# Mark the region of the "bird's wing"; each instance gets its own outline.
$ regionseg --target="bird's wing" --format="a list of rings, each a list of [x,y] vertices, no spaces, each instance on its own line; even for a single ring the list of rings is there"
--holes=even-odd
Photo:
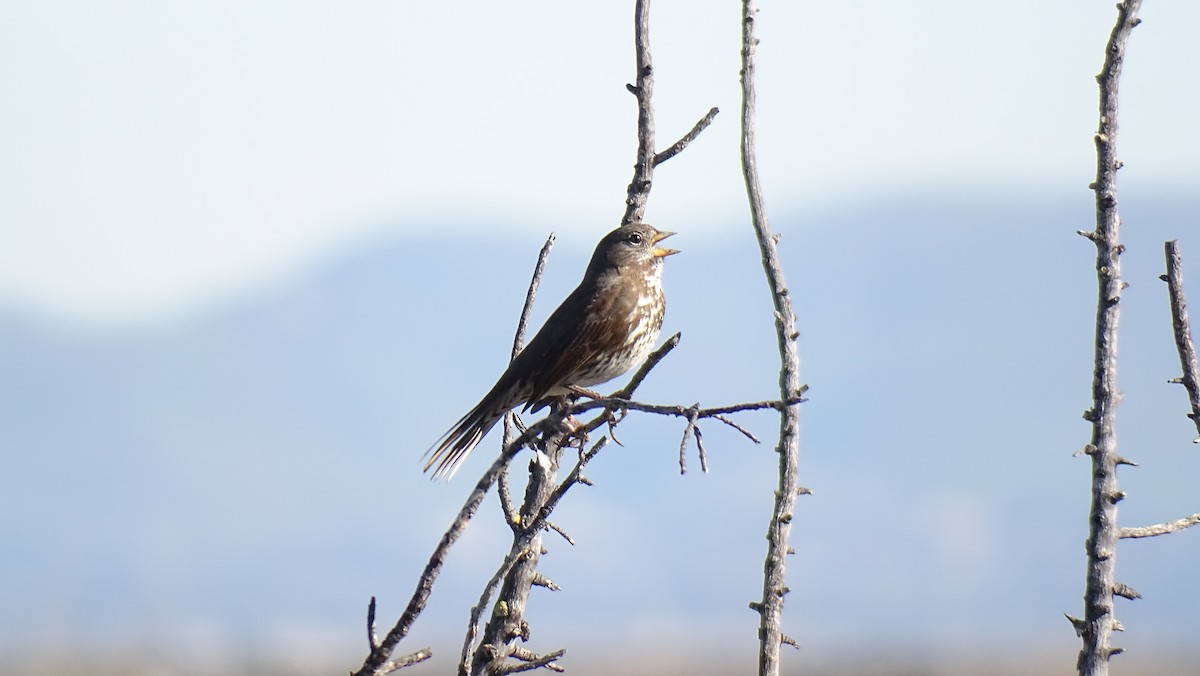
[[[523,353],[529,352],[529,358],[541,363],[542,367],[533,369],[532,392],[527,401],[527,408],[546,397],[556,388],[571,384],[568,380],[585,365],[594,362],[610,346],[623,344],[627,330],[621,310],[613,300],[618,294],[588,294],[587,302],[573,302],[575,294],[584,294],[584,289],[577,289],[548,320]]]

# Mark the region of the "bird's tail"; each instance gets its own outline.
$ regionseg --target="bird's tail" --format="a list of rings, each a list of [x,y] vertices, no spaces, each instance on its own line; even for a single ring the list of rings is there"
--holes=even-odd
[[[449,480],[482,439],[503,416],[505,409],[498,411],[486,398],[461,419],[435,443],[425,455],[426,461],[422,471],[428,471],[433,468],[433,479]]]

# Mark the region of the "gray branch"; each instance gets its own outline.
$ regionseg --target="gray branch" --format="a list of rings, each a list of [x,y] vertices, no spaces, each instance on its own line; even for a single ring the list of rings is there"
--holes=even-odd
[[[638,108],[637,135],[638,142],[633,177],[627,189],[626,210],[621,222],[627,224],[639,221],[643,218],[650,189],[655,162],[655,131],[653,103],[652,99],[654,82],[649,36],[649,0],[636,0],[634,21],[636,64],[636,83],[627,85],[627,89],[636,97]]]
[[[1090,187],[1094,190],[1096,207],[1096,231],[1085,234],[1097,247],[1096,265],[1098,292],[1092,396],[1094,405],[1084,416],[1092,423],[1091,441],[1092,479],[1089,535],[1086,542],[1087,566],[1083,619],[1073,622],[1084,643],[1076,665],[1081,676],[1107,676],[1109,657],[1119,651],[1110,645],[1111,634],[1118,625],[1114,613],[1115,559],[1120,530],[1117,525],[1117,504],[1124,495],[1118,489],[1116,470],[1119,460],[1115,429],[1115,414],[1120,396],[1117,385],[1117,331],[1120,313],[1120,297],[1124,284],[1120,275],[1120,258],[1123,248],[1119,241],[1120,219],[1117,206],[1116,172],[1120,167],[1116,151],[1118,127],[1118,86],[1127,43],[1131,31],[1139,21],[1136,16],[1141,0],[1128,0],[1118,5],[1118,18],[1107,44],[1103,68],[1097,77],[1100,93],[1099,127],[1095,137],[1097,153],[1097,179]]]
[[[755,85],[755,58],[758,41],[756,34],[757,10],[755,0],[743,0],[742,27],[742,119],[741,156],[753,228],[760,247],[763,265],[772,299],[781,365],[779,381],[781,402],[794,402],[802,393],[799,369],[796,322],[777,249],[778,237],[770,231],[756,164],[755,135],[756,92]],[[780,648],[786,642],[795,646],[795,641],[785,638],[781,626],[783,603],[787,591],[785,557],[791,550],[789,543],[792,519],[798,490],[799,434],[799,402],[781,407],[779,439],[779,481],[767,534],[768,546],[765,562],[762,599],[752,605],[760,615],[759,675],[780,674]]]
[[[684,149],[705,129],[712,123],[719,111],[718,107],[713,107],[696,124],[687,134],[674,144],[665,150],[656,154],[653,160],[654,167],[672,158]]]
[[[1165,242],[1165,252],[1167,273],[1161,277],[1168,285],[1174,335],[1181,364],[1182,376],[1170,381],[1184,386],[1188,394],[1191,411],[1188,415],[1196,426],[1198,434],[1200,434],[1200,371],[1197,364],[1197,358],[1192,336],[1184,292],[1181,257],[1177,240]]]
[[[389,662],[390,656],[400,642],[407,634],[427,603],[434,584],[444,564],[450,549],[464,531],[491,486],[516,453],[528,443],[542,427],[550,424],[551,417],[534,426],[507,446],[493,464],[479,480],[448,530],[442,536],[417,583],[417,588],[401,616],[382,641],[371,641],[375,645],[358,671],[353,672],[353,676],[382,676],[400,668]]]
[[[654,73],[649,38],[649,10],[650,0],[636,0],[634,21],[636,68],[635,83],[625,85],[627,90],[636,97],[638,109],[637,136],[637,147],[633,178],[627,188],[626,207],[621,223],[626,224],[641,221],[644,216],[655,167],[677,155],[709,126],[719,111],[716,107],[711,108],[679,141],[660,153],[655,153],[655,126],[653,102]]]
[[[1169,522],[1140,527],[1124,527],[1119,530],[1119,539],[1133,539],[1151,537],[1172,533],[1200,524],[1200,514],[1193,514],[1186,517]]]

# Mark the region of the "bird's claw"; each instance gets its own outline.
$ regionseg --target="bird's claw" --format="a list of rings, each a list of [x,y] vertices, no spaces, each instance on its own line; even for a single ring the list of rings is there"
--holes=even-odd
[[[621,409],[619,415],[614,411],[610,409],[606,409],[605,413],[605,417],[610,438],[618,445],[624,447],[624,445],[615,434],[615,426],[624,419],[628,409]]]

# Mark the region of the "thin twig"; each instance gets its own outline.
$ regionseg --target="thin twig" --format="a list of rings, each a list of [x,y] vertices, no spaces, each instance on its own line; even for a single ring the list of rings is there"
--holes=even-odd
[[[1117,207],[1116,173],[1120,166],[1116,152],[1118,125],[1118,87],[1127,42],[1131,31],[1139,22],[1136,16],[1141,0],[1126,0],[1118,6],[1118,17],[1107,44],[1104,63],[1097,80],[1100,91],[1099,125],[1095,138],[1097,154],[1097,178],[1090,187],[1095,191],[1096,230],[1085,234],[1097,247],[1096,263],[1098,296],[1095,329],[1094,373],[1092,390],[1093,406],[1084,416],[1092,423],[1091,441],[1092,477],[1089,535],[1086,542],[1087,568],[1082,625],[1075,625],[1084,642],[1076,665],[1080,676],[1107,676],[1109,658],[1117,651],[1110,645],[1112,633],[1117,623],[1114,613],[1113,592],[1116,582],[1116,549],[1119,536],[1117,504],[1123,495],[1118,488],[1116,471],[1119,458],[1115,430],[1115,414],[1120,395],[1117,384],[1117,331],[1120,315],[1120,297],[1124,284],[1120,274],[1120,257],[1123,247],[1119,241],[1120,218]]]
[[[693,425],[694,432],[697,449],[702,472],[707,474],[709,470],[707,452],[703,440],[703,435],[699,426]]]
[[[547,522],[549,516],[558,503],[572,486],[578,483],[582,483],[582,469],[607,445],[607,437],[601,437],[588,451],[580,455],[576,463],[570,473],[553,491],[531,525],[531,528],[538,528]],[[575,543],[568,538],[569,543]]]
[[[545,668],[560,673],[565,670],[554,662],[565,655],[565,648],[543,656],[539,656],[527,650],[518,649],[513,652],[513,657],[522,660],[522,663],[507,664],[497,669],[496,674],[501,675],[525,672],[540,668]]]
[[[519,519],[510,492],[508,477],[508,469],[506,466],[502,471],[498,478],[497,485],[497,491],[498,497],[506,522],[512,530],[520,526]]]
[[[370,651],[374,651],[379,645],[376,629],[375,618],[376,620],[376,597],[372,596],[369,601],[367,617],[367,634]]]
[[[624,388],[613,394],[611,398],[627,398],[636,390],[655,366],[681,342],[681,332],[676,332],[648,356]]]
[[[656,167],[660,164],[672,158],[688,146],[702,132],[712,123],[719,111],[718,107],[712,107],[693,127],[688,133],[667,149],[658,153],[654,156],[653,165]]]
[[[634,410],[647,413],[689,418],[692,412],[693,406],[656,404],[649,404],[615,396],[579,401],[568,406],[565,411],[570,414],[576,414],[599,408]],[[716,418],[725,414],[767,409],[786,411],[789,407],[808,401],[803,396],[795,396],[786,400],[769,400],[753,402],[746,402],[716,407],[695,409],[697,419]]]
[[[531,313],[550,252],[556,240],[556,234],[551,232],[539,252],[528,288],[514,337],[510,360],[515,359],[524,347],[524,340]],[[507,446],[515,436],[514,430],[520,427],[517,413],[510,411],[503,416],[503,427],[502,446]],[[499,496],[507,520],[511,523],[513,514],[508,489],[508,476],[506,471],[501,474]]]
[[[761,442],[755,435],[722,413],[711,416],[715,419],[731,427],[746,436],[748,439],[756,444],[761,444]]]
[[[1200,434],[1200,373],[1189,320],[1184,292],[1181,257],[1178,242],[1173,240],[1165,243],[1165,252],[1167,273],[1161,277],[1168,285],[1174,335],[1183,375],[1170,381],[1182,384],[1188,393],[1191,412],[1188,416],[1196,426],[1198,434]],[[1193,440],[1200,442],[1200,438]]]
[[[560,591],[561,589],[558,585],[541,573],[536,573],[532,582],[533,585],[542,587],[554,591]],[[568,541],[574,544],[574,542],[568,539]]]
[[[681,476],[687,474],[686,457],[686,448],[694,427],[694,416],[689,416],[688,424],[686,425],[682,434],[681,441],[679,446],[678,459]]]
[[[795,317],[777,249],[777,238],[770,229],[757,168],[755,142],[756,96],[755,73],[757,8],[754,0],[743,0],[742,25],[742,78],[741,157],[753,228],[761,251],[763,267],[772,298],[780,361],[780,400],[788,403],[802,394]],[[787,592],[785,558],[792,550],[789,541],[798,483],[799,445],[799,406],[790,404],[781,409],[779,436],[779,481],[767,536],[768,546],[764,568],[763,595],[757,606],[760,616],[759,674],[775,676],[780,673],[780,647],[784,640],[781,625],[784,596]]]
[[[523,348],[524,338],[528,325],[529,318],[544,271],[547,259],[556,239],[556,234],[551,232],[539,253],[528,289],[514,338],[510,360],[515,358]]]
[[[387,662],[381,667],[378,673],[383,674],[389,674],[425,661],[432,657],[431,648],[427,647],[418,651]]]
[[[1124,527],[1120,529],[1119,534],[1120,539],[1133,539],[1158,536],[1175,532],[1200,524],[1200,514],[1193,514],[1186,517],[1169,522],[1140,527]]]
[[[545,521],[545,529],[555,532],[563,538],[570,545],[574,546],[576,543],[562,527],[550,521]]]

